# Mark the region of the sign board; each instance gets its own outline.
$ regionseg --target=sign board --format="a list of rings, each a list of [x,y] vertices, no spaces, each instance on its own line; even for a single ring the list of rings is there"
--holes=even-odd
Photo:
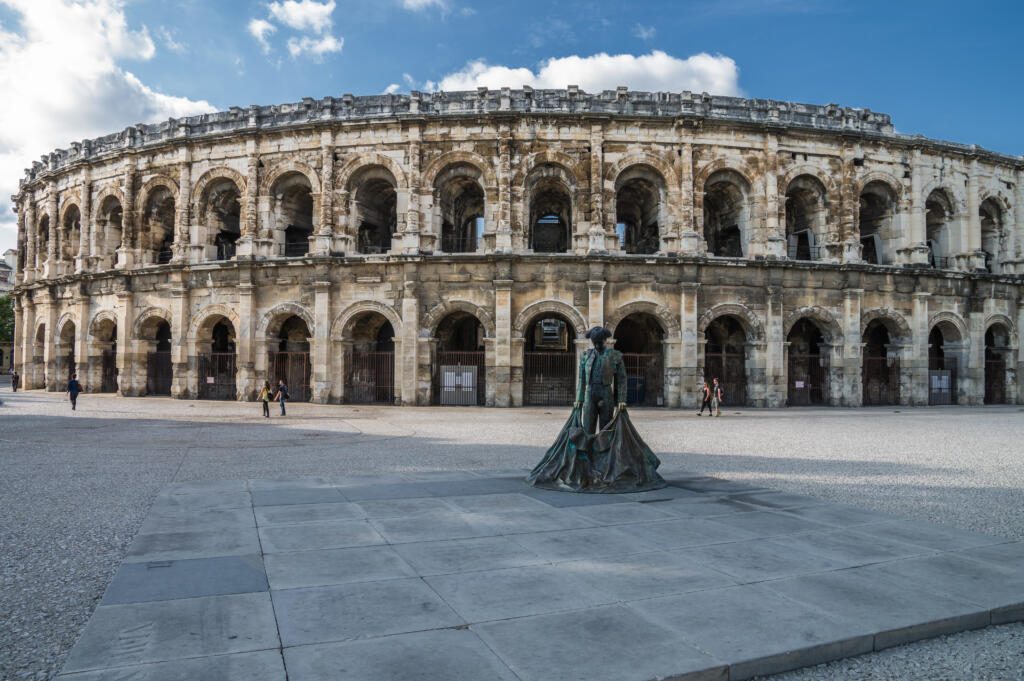
[[[796,380],[798,381],[795,381],[795,388],[800,389],[805,388],[805,382],[800,380]]]
[[[215,377],[213,376],[207,376],[206,379],[206,383],[209,384],[214,384],[215,382]]]

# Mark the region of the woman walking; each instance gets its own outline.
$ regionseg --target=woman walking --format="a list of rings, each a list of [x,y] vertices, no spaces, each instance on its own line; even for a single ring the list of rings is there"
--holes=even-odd
[[[262,404],[263,416],[267,418],[270,418],[269,408],[269,404],[271,397],[271,386],[269,381],[265,381],[264,385],[259,394],[258,399]]]

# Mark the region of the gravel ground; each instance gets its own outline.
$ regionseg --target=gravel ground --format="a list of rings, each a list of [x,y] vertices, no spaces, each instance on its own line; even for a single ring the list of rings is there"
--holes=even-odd
[[[530,467],[538,460],[565,419],[565,409],[502,410],[351,407],[292,404],[287,418],[261,419],[258,405],[84,395],[75,414],[59,394],[14,393],[0,392],[0,572],[0,679],[48,679],[55,675],[120,562],[157,492],[168,482],[207,479],[288,477],[358,473]],[[665,474],[695,471],[1017,539],[1024,539],[1024,409],[1016,407],[954,408],[923,409],[799,410],[726,411],[722,418],[695,417],[691,412],[652,410],[633,411],[633,421],[662,460]],[[773,681],[805,681],[811,679],[888,679],[983,680],[1024,679],[1024,623],[955,635],[773,677]]]

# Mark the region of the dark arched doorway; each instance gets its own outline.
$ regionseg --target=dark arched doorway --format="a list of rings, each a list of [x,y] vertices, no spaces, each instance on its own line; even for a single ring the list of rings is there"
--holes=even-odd
[[[199,354],[199,386],[198,399],[227,400],[237,399],[236,374],[236,338],[234,326],[227,318],[221,317],[211,328],[209,339],[200,344],[206,346],[207,351]]]
[[[570,322],[560,315],[549,313],[536,318],[529,326],[525,336],[523,374],[523,405],[554,406],[573,404],[575,396],[576,353],[575,348],[576,333]]]
[[[76,326],[74,322],[68,321],[61,327],[57,349],[57,379],[63,383],[58,385],[59,389],[63,390],[71,376],[76,373],[75,351],[76,347]]]
[[[393,326],[382,314],[375,312],[366,312],[353,321],[346,345],[347,356],[345,401],[355,404],[395,404],[395,347]]]
[[[828,403],[828,355],[823,350],[824,337],[817,325],[809,319],[803,318],[795,323],[787,336],[788,350],[788,375],[787,406],[801,406],[824,405]]]
[[[456,312],[444,318],[438,326],[436,333],[436,348],[433,364],[432,381],[433,403],[448,406],[484,406],[486,402],[486,372],[484,342],[485,332],[483,326],[476,317],[467,312]]]
[[[663,349],[664,331],[655,316],[645,313],[633,313],[624,318],[615,328],[615,349],[622,352],[627,375],[627,403],[631,405],[650,406],[661,406],[665,405],[664,394],[664,356]]]
[[[929,405],[948,405],[957,403],[958,385],[958,355],[961,339],[959,332],[954,325],[948,322],[941,322],[933,327],[929,335],[928,359],[929,363]]]
[[[113,393],[118,391],[117,346],[118,329],[116,323],[108,318],[94,323],[92,345],[94,350],[90,355],[90,362],[98,361],[99,367],[99,393]],[[91,375],[95,377],[95,373],[90,371]]]
[[[709,385],[713,384],[713,379],[718,378],[723,394],[723,405],[740,406],[747,404],[746,344],[748,339],[742,325],[736,317],[728,315],[717,318],[709,324],[705,332],[704,376]]]
[[[1009,350],[1009,332],[1003,324],[992,324],[985,333],[985,362],[984,379],[985,383],[984,404],[1008,404],[1006,375]]]
[[[899,405],[899,373],[900,369],[898,356],[889,357],[890,334],[884,323],[879,320],[873,320],[867,327],[863,336],[862,379],[862,403],[866,406]]]
[[[147,394],[167,396],[171,395],[171,387],[173,374],[171,352],[171,344],[172,338],[170,325],[166,320],[157,319],[151,325],[143,326],[143,336],[150,346],[147,356]]]
[[[288,387],[289,399],[295,401],[309,401],[311,397],[310,331],[307,324],[301,317],[293,315],[289,317],[282,323],[276,336],[270,340],[270,349],[268,353],[268,378],[274,387],[279,380],[284,380]]]

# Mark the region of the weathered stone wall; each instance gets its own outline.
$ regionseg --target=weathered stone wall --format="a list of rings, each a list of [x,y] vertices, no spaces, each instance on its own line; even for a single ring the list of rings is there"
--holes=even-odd
[[[956,362],[953,402],[980,403],[986,394],[986,372],[1001,371],[999,400],[1024,400],[1017,386],[1024,263],[1022,161],[966,146],[896,135],[887,116],[869,111],[681,94],[608,92],[593,96],[570,89],[330,99],[228,112],[133,129],[56,152],[29,170],[15,199],[19,227],[16,362],[27,386],[59,389],[70,357],[92,390],[103,384],[104,351],[116,355],[117,387],[125,395],[144,394],[159,320],[169,324],[173,396],[194,397],[201,393],[200,358],[213,351],[213,327],[222,319],[231,323],[237,397],[248,400],[274,371],[268,366],[285,319],[298,316],[309,330],[310,390],[316,402],[354,399],[352,355],[371,346],[385,319],[394,331],[394,401],[407,405],[437,401],[438,327],[453,315],[473,315],[481,326],[485,404],[512,407],[528,401],[525,361],[532,325],[544,315],[564,320],[578,350],[584,328],[647,319],[656,330],[661,405],[693,406],[719,320],[734,320],[745,340],[730,351],[741,356],[748,405],[782,406],[792,388],[790,330],[808,318],[822,337],[814,356],[823,368],[824,403],[857,406],[873,388],[861,384],[869,323],[886,327],[884,358],[898,379],[897,403],[927,404],[936,361],[932,331],[941,330],[944,357]],[[535,252],[554,243],[559,253]]]

